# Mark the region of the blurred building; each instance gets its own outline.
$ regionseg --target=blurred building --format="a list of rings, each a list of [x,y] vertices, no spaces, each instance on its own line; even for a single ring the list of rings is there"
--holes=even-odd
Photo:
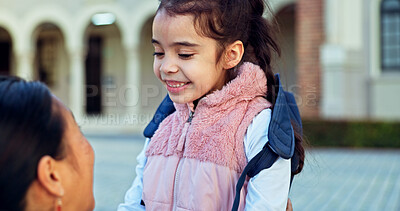
[[[140,131],[151,118],[154,111],[166,93],[164,89],[153,75],[152,66],[151,23],[158,5],[158,0],[72,0],[68,1],[52,0],[0,0],[0,74],[16,75],[29,79],[43,80],[59,98],[69,106],[84,130],[91,131],[129,132]],[[281,24],[279,38],[284,53],[276,66],[276,72],[280,73],[287,90],[294,92],[304,118],[400,120],[400,0],[269,0],[276,20]]]
[[[297,93],[297,100],[300,105],[303,117],[308,118],[341,119],[400,120],[400,4],[400,0],[298,0],[279,10],[277,14],[278,21],[282,23],[281,27],[283,52],[283,57],[279,68],[288,83],[288,89]]]

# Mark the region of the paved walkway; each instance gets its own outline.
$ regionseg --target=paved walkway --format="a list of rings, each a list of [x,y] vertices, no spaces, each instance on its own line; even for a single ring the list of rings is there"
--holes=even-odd
[[[293,202],[295,210],[333,210],[338,211],[342,210],[349,211],[400,211],[400,150],[360,150],[338,149],[317,149],[309,152],[304,171],[294,180],[291,192],[291,198]]]
[[[400,211],[400,150],[361,150],[339,149],[315,149],[308,152],[304,170],[300,175],[295,177],[290,195],[296,211],[344,210],[355,211],[361,210],[376,211]],[[135,158],[143,146],[144,140],[138,137],[126,137],[118,136],[101,138],[92,136],[87,137],[92,144],[96,154],[94,187],[96,202],[95,211],[115,211],[119,203],[123,201],[124,194],[132,182],[135,174],[134,169],[136,162]]]

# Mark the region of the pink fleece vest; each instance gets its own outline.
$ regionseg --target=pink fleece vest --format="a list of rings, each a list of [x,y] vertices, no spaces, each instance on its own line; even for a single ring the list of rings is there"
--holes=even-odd
[[[239,68],[238,76],[221,89],[210,94],[200,100],[196,108],[192,121],[187,123],[190,111],[186,104],[175,104],[176,111],[163,121],[153,137],[146,152],[148,158],[143,177],[143,199],[146,205],[146,210],[230,210],[234,199],[236,183],[247,162],[243,142],[246,131],[252,120],[257,114],[272,105],[265,98],[267,87],[266,77],[262,69],[251,63],[245,63]],[[245,199],[246,192],[243,188],[241,199]],[[242,200],[240,208],[244,209],[244,201]]]

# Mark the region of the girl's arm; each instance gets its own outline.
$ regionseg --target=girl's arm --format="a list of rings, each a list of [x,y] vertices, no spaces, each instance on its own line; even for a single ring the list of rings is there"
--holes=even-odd
[[[290,159],[286,160],[279,157],[275,163],[270,168],[262,170],[259,174],[250,179],[247,186],[247,190],[245,210],[257,210],[278,211],[286,210],[287,203],[290,184],[291,166]],[[268,141],[268,129],[271,116],[271,109],[265,109],[256,116],[251,124],[248,128],[244,140],[245,151],[247,159],[250,160],[259,152]]]
[[[150,139],[147,138],[145,142],[143,150],[140,153],[137,157],[137,161],[138,163],[136,167],[136,177],[134,180],[132,185],[128,191],[126,192],[125,199],[124,203],[120,204],[118,208],[118,211],[127,211],[136,210],[134,211],[141,210],[145,211],[145,207],[142,205],[140,203],[142,199],[143,181],[143,171],[147,161],[147,157],[145,156],[145,152],[149,143]]]

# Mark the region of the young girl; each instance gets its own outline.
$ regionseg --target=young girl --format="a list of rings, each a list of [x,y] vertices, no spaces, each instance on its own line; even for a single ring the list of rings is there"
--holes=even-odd
[[[162,0],[153,23],[154,73],[166,87],[176,109],[174,113],[168,116],[161,124],[151,140],[147,140],[144,149],[138,157],[137,176],[125,199],[125,203],[120,205],[119,210],[231,210],[235,195],[235,186],[241,173],[246,165],[263,147],[268,141],[267,134],[275,97],[275,82],[271,67],[271,59],[274,52],[279,53],[279,49],[273,38],[273,29],[262,16],[265,6],[262,0]],[[278,158],[274,164],[249,180],[246,186],[242,189],[239,210],[285,210],[287,202],[290,183],[291,169],[290,159]]]

